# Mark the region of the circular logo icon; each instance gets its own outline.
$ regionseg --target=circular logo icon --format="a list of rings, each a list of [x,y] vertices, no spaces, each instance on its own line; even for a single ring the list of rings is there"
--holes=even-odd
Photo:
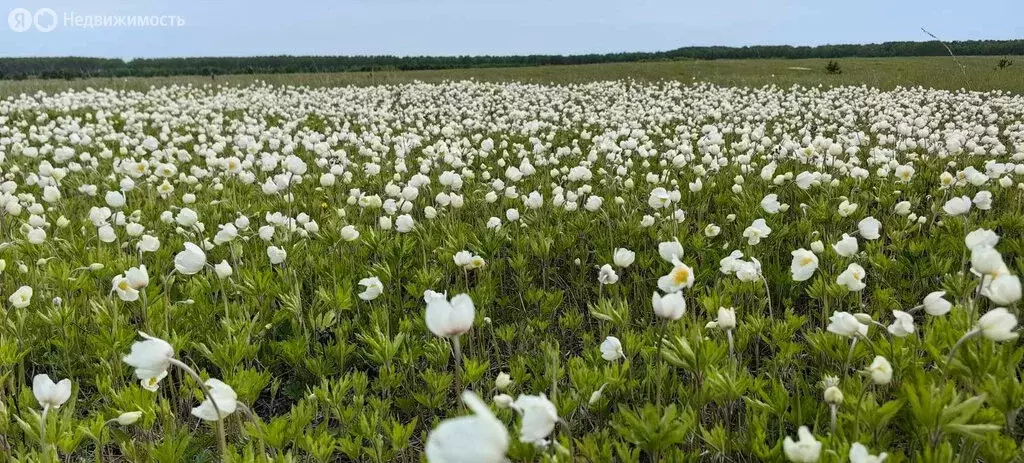
[[[33,16],[31,12],[23,8],[16,8],[11,10],[8,17],[8,23],[11,30],[15,32],[23,32],[29,29],[32,25]]]
[[[33,19],[36,29],[41,32],[49,32],[55,29],[57,25],[57,14],[53,9],[47,8],[41,8],[35,12]]]

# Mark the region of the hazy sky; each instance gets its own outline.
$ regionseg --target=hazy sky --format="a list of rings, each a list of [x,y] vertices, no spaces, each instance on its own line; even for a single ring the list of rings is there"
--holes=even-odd
[[[728,0],[690,1],[674,0],[311,0],[307,1],[231,0],[0,0],[9,23],[0,22],[0,56],[92,56],[126,58],[139,57],[201,56],[392,54],[396,55],[563,54],[627,51],[656,51],[691,45],[715,45],[867,43],[897,40],[929,40],[919,29],[923,26],[945,40],[1024,38],[1024,0]],[[170,15],[184,18],[184,27],[75,27],[72,17],[99,16]],[[12,30],[10,12],[19,7],[31,13],[47,7],[57,15],[56,28],[42,33],[33,27],[21,33]],[[45,27],[52,23],[45,13],[36,16]]]

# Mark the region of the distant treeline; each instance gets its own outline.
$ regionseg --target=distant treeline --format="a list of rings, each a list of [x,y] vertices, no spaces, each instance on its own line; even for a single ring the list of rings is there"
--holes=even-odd
[[[697,59],[701,60],[773,58],[800,59],[809,58],[883,57],[936,56],[946,55],[950,52],[938,41],[923,42],[887,42],[878,44],[809,46],[685,47],[663,52],[648,52],[572,55],[474,56],[435,56],[413,57],[379,56],[282,56],[137,59],[131,60],[72,57],[38,58],[0,58],[0,79],[109,77],[150,76],[341,72],[503,67]],[[986,40],[982,41],[957,41],[947,43],[954,54],[987,56],[1008,55],[1024,55],[1024,40]]]

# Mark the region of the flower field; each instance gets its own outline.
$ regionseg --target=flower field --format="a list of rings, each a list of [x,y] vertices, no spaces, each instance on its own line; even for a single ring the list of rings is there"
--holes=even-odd
[[[0,101],[0,312],[0,455],[11,461],[467,462],[536,461],[792,461],[796,462],[1013,461],[1024,447],[1024,347],[1018,338],[1024,246],[1024,97],[999,91],[985,93],[906,88],[884,91],[862,86],[749,88],[621,81],[563,85],[464,82],[357,87],[167,86],[141,92],[92,89],[14,96]]]

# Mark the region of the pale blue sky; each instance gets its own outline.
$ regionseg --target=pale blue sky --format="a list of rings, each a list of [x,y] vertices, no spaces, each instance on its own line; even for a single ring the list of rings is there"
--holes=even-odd
[[[281,1],[255,0],[132,0],[0,0],[4,15],[19,7],[33,12],[46,6],[58,14],[56,30],[15,32],[0,18],[0,56],[73,56],[129,57],[390,54],[396,55],[567,54],[663,50],[692,45],[726,45],[863,43],[899,40],[928,40],[920,30],[922,26],[946,40],[1024,38],[1024,0],[714,0],[697,2],[664,0],[335,0]],[[112,27],[87,29],[63,24],[64,16],[173,15],[184,17],[185,27]]]

